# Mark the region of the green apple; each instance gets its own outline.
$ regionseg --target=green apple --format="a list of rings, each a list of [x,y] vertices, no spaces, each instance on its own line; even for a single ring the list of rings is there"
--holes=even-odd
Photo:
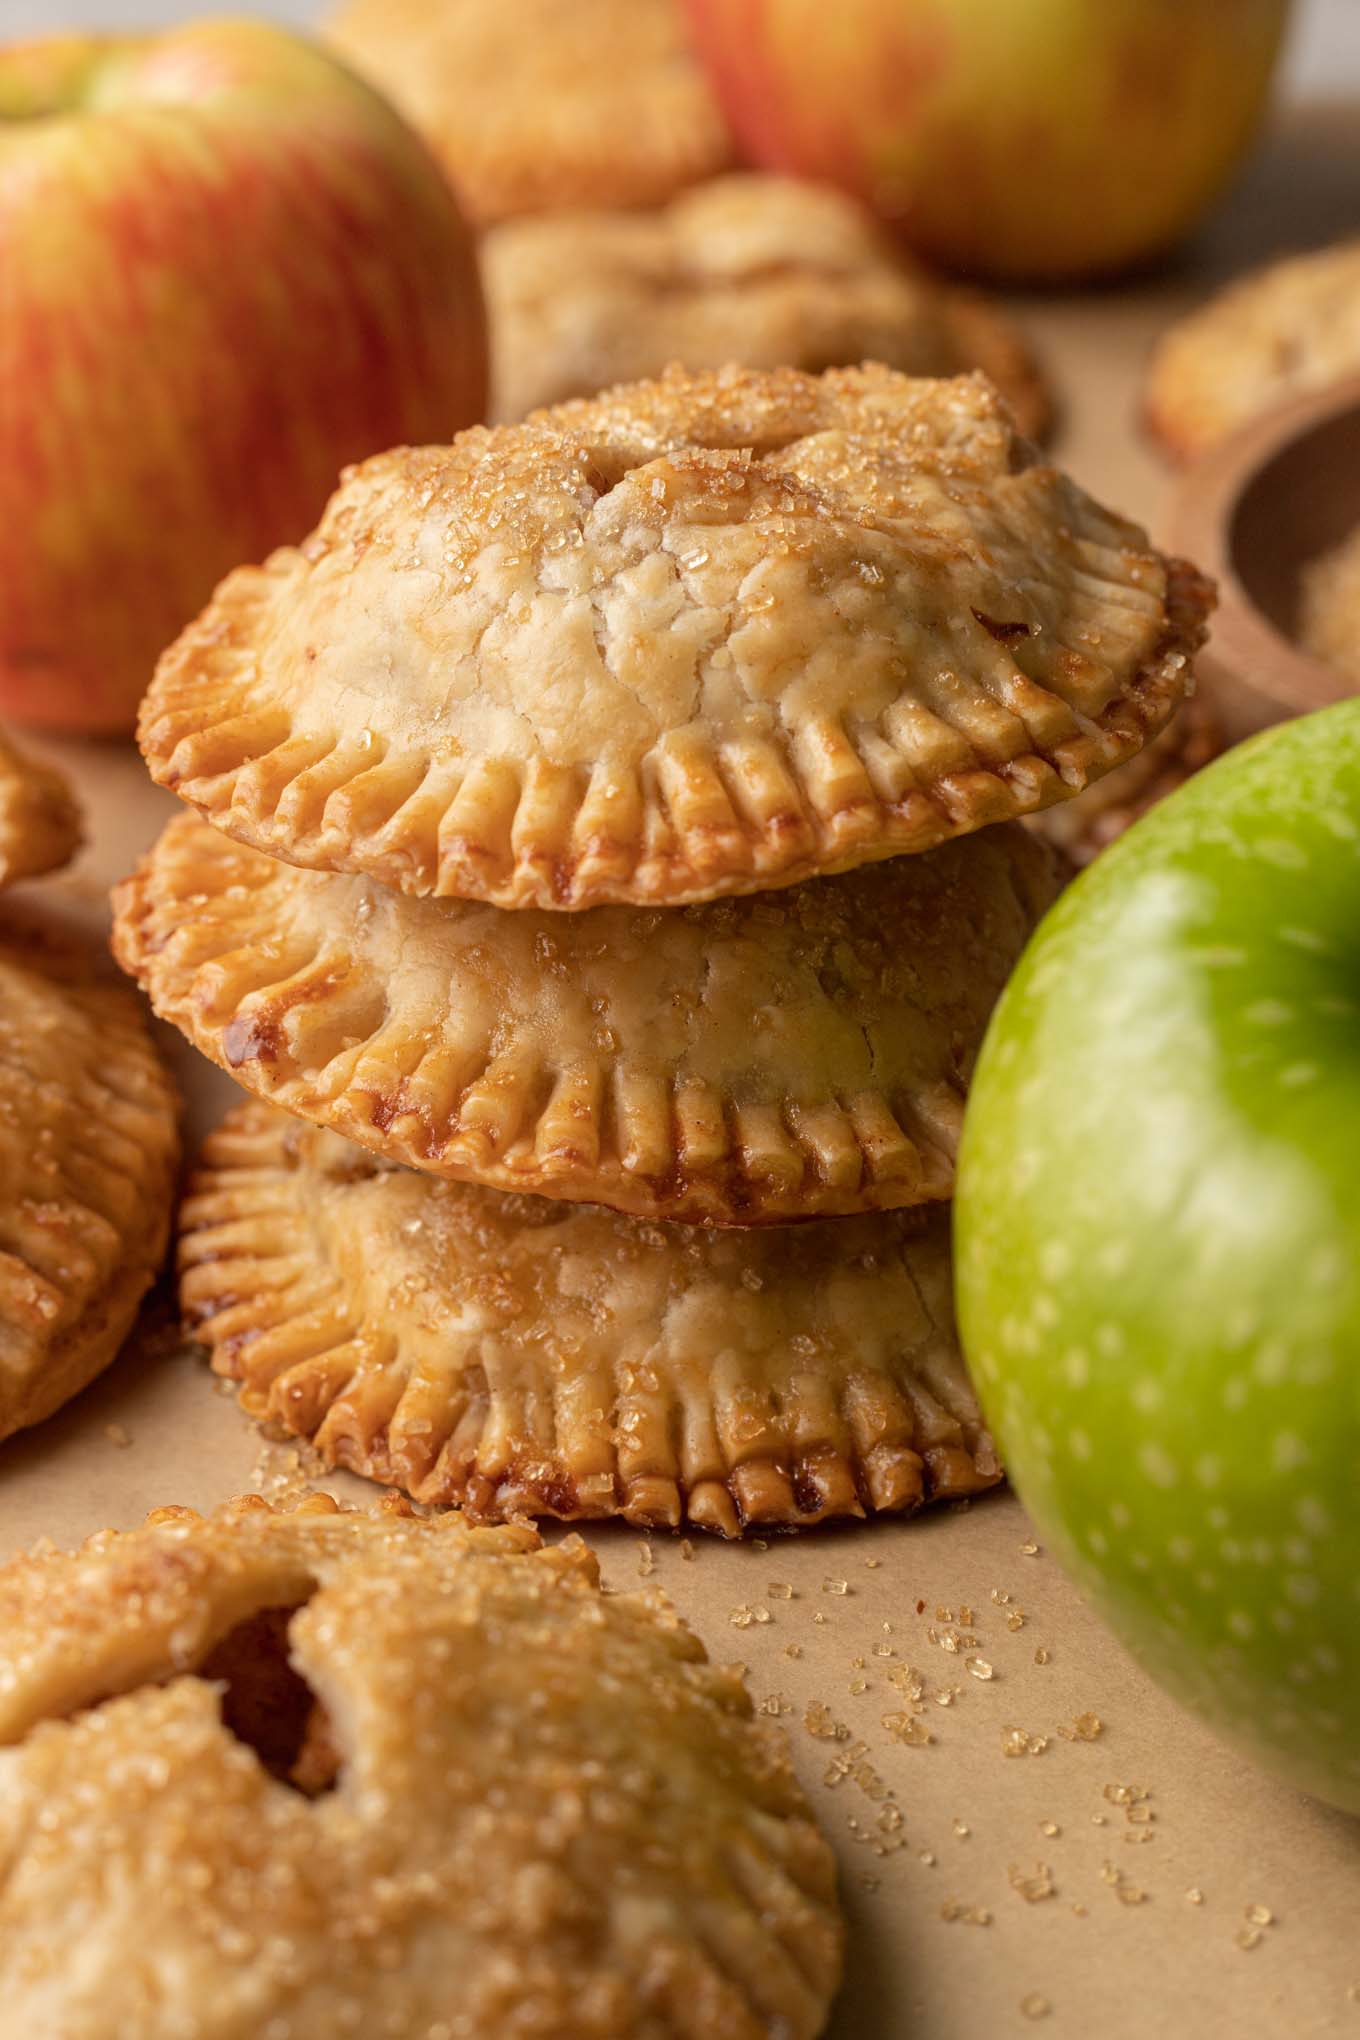
[[[978,1389],[1017,1488],[1039,1527],[1130,1649],[1180,1698],[1278,1772],[1334,1804],[1360,1811],[1360,701],[1351,701],[1258,737],[1190,782],[1091,866],[1041,926],[995,1014],[972,1089],[960,1159],[956,1210],[960,1328]]]

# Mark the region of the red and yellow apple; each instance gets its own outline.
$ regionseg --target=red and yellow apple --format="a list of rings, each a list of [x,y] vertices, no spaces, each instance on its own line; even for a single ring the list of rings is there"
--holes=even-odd
[[[821,0],[686,0],[695,38],[737,138],[756,163],[837,183],[866,200],[930,260],[992,278],[1043,280],[1115,270],[1163,250],[1192,227],[1230,174],[1258,126],[1290,0]]]
[[[445,439],[483,414],[486,373],[485,325],[471,239],[436,163],[386,102],[313,45],[261,22],[224,19],[141,39],[60,36],[0,49],[0,715],[87,732],[127,729],[158,653],[197,610],[223,572],[309,530],[344,464],[398,442]]]

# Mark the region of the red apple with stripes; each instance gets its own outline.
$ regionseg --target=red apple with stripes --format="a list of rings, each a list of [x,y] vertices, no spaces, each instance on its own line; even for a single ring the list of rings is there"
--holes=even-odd
[[[145,38],[60,36],[0,48],[0,715],[85,732],[127,730],[158,653],[200,607],[223,572],[309,530],[344,464],[401,441],[444,440],[483,414],[486,379],[485,324],[471,239],[443,176],[421,143],[382,99],[314,45],[256,20],[209,21]]]

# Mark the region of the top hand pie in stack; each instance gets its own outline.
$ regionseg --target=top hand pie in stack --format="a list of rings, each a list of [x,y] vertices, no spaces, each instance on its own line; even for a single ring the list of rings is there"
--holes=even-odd
[[[565,910],[618,901],[661,906],[771,888],[932,845],[1066,798],[1137,752],[1182,700],[1208,605],[1207,585],[1040,458],[982,379],[915,380],[872,367],[813,376],[790,370],[671,374],[434,448],[395,451],[350,471],[310,540],[236,573],[162,661],[141,714],[141,743],[153,775],[238,841],[312,869],[361,872],[408,893]]]

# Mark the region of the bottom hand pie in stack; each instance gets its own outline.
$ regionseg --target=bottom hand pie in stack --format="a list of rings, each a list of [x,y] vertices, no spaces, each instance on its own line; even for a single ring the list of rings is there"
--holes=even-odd
[[[661,911],[620,905],[571,914],[407,897],[368,878],[300,870],[242,846],[188,816],[175,821],[116,898],[114,949],[160,1013],[249,1090],[400,1162],[441,1175],[667,1218],[741,1224],[895,1207],[950,1197],[963,1095],[994,1002],[1059,881],[1053,852],[1012,823],[911,856],[780,891]]]
[[[343,1140],[252,1102],[237,1109],[210,1139],[180,1216],[181,1293],[186,1322],[210,1346],[217,1371],[239,1382],[245,1408],[314,1441],[328,1461],[403,1487],[425,1503],[457,1503],[489,1518],[529,1513],[701,1526],[735,1536],[746,1524],[801,1525],[836,1516],[903,1510],[993,1485],[1001,1473],[955,1342],[947,1210],[899,1212],[752,1231],[657,1227],[597,1208],[515,1197],[386,1166]]]
[[[22,754],[0,736],[0,887],[54,870],[68,862],[81,840],[80,813],[68,784],[59,772]]]
[[[528,1528],[471,1529],[456,1514],[423,1521],[401,1506],[359,1514],[319,1497],[288,1514],[248,1500],[204,1520],[185,1510],[158,1511],[141,1530],[92,1538],[79,1553],[19,1557],[0,1573],[0,1838],[0,1930],[10,2031],[65,2040],[263,2040],[266,2035],[482,2034],[500,2040],[625,2040],[666,2035],[678,2040],[814,2040],[840,1975],[842,1934],[831,1851],[815,1826],[778,1732],[756,1724],[739,1672],[711,1667],[697,1641],[656,1594],[600,1595],[596,1563],[576,1538],[546,1549]]]
[[[125,985],[98,977],[80,948],[15,915],[0,920],[0,1438],[38,1421],[70,1398],[114,1358],[164,1257],[178,1161],[177,1102],[136,1000]]]

